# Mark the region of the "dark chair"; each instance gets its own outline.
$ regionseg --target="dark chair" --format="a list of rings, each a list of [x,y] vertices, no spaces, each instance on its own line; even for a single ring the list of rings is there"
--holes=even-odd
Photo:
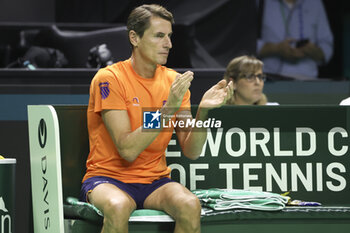
[[[90,31],[64,31],[59,29],[55,24],[51,26],[41,30],[35,41],[36,45],[54,48],[60,50],[68,60],[68,67],[77,68],[82,68],[86,67],[87,59],[88,61],[89,52],[91,48],[101,44],[106,44],[108,49],[110,50],[114,61],[120,61],[129,58],[131,54],[131,46],[128,38],[126,26],[123,26],[105,29]]]

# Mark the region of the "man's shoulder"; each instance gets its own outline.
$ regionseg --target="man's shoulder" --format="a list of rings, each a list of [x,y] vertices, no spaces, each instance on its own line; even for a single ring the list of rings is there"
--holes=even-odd
[[[162,70],[164,72],[175,72],[175,73],[177,72],[173,69],[163,65],[158,65],[158,69]]]
[[[159,73],[163,75],[165,75],[170,78],[172,79],[176,79],[175,78],[178,73],[179,72],[177,72],[173,69],[169,68],[165,66],[159,65],[158,68],[160,71]]]
[[[115,74],[124,73],[129,73],[131,68],[129,62],[130,64],[129,60],[123,60],[125,61],[120,61],[113,64],[104,68],[102,68],[110,72]]]
[[[99,69],[94,78],[95,79],[114,79],[118,78],[119,79],[123,79],[124,76],[127,76],[130,71],[128,67],[127,60],[125,61],[121,61],[108,66],[103,68]]]

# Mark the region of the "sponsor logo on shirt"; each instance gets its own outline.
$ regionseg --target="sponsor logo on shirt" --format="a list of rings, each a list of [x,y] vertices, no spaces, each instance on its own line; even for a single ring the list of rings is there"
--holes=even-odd
[[[109,86],[109,82],[102,82],[99,84],[100,90],[100,94],[101,92],[102,99],[106,99],[109,95],[110,91]]]
[[[139,106],[140,104],[139,105],[139,101],[138,97],[134,97],[132,100],[134,106]]]

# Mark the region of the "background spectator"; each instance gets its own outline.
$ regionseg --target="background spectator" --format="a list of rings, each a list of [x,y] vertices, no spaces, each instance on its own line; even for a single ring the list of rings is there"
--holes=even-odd
[[[322,1],[318,0],[264,0],[261,30],[261,37],[257,44],[258,53],[265,65],[265,72],[277,74],[292,77],[298,79],[316,79],[318,75],[318,66],[328,62],[332,56],[333,52],[333,36],[329,26],[328,19]]]

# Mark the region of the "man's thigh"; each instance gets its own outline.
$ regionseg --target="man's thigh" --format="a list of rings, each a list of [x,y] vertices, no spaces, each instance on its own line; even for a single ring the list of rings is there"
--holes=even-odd
[[[164,185],[157,189],[149,195],[146,199],[144,203],[144,208],[151,209],[162,210],[170,214],[174,213],[176,209],[181,207],[182,204],[189,200],[197,199],[197,197],[185,187],[179,183],[175,182],[171,182]]]

